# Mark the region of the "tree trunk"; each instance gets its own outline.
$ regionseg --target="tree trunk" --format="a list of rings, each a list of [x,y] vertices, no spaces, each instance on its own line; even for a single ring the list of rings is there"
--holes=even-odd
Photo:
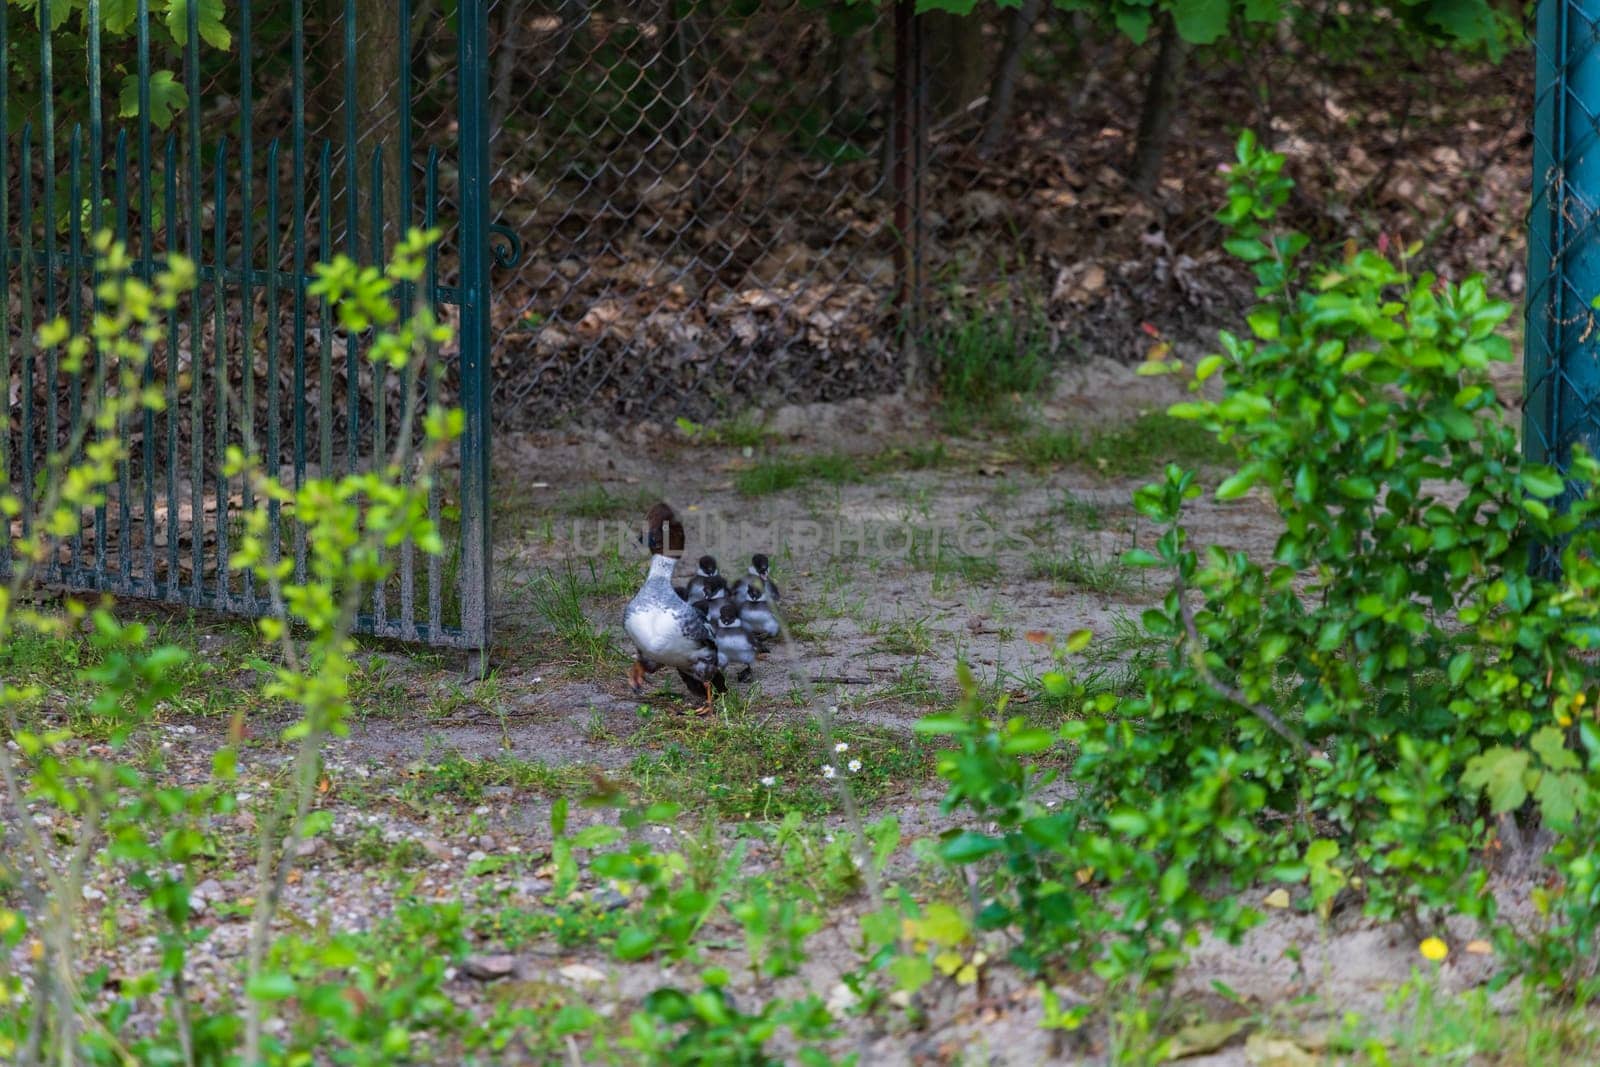
[[[997,149],[1011,118],[1016,86],[1027,44],[1032,35],[1043,0],[1023,0],[1022,5],[1009,13],[1001,54],[995,66],[984,117],[984,126],[978,149],[979,157],[987,159]]]
[[[983,59],[981,18],[975,14],[962,16],[942,11],[931,11],[917,17],[924,19],[924,40],[928,59],[929,105],[933,117],[943,119],[959,113],[983,93],[985,74]]]
[[[1148,81],[1137,133],[1129,182],[1135,190],[1147,194],[1153,191],[1160,177],[1183,78],[1189,47],[1178,32],[1171,15],[1163,15],[1156,59]]]
[[[512,109],[513,80],[520,63],[525,0],[502,0],[501,9],[500,38],[493,46],[496,50],[494,83],[491,93],[490,137],[499,136]]]
[[[863,102],[869,95],[872,70],[872,57],[867,36],[859,31],[833,33],[830,51],[827,96],[827,110],[835,127],[847,134],[858,132],[864,124]]]
[[[402,161],[399,155],[400,125],[400,77],[403,70],[409,74],[410,64],[399,56],[399,6],[391,0],[357,0],[357,18],[358,198],[362,234],[361,249],[363,260],[374,249],[374,206],[371,202],[372,163],[375,152],[382,150],[382,258],[386,261],[405,222],[401,217],[400,180]]]

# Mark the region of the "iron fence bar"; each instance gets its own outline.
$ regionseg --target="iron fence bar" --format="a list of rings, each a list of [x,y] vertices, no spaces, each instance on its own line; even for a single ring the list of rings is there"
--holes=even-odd
[[[0,2],[0,232],[11,233],[9,162],[9,108],[10,42],[7,10],[10,4]],[[0,375],[8,394],[12,378],[10,294],[10,273],[8,265],[0,264]],[[13,473],[11,443],[13,429],[11,403],[7,395],[4,421],[0,428],[0,477],[10,486]],[[4,522],[4,537],[0,537],[0,567],[9,572],[12,565],[12,523],[9,515],[0,520]],[[25,436],[19,444],[24,455],[30,450]]]
[[[219,139],[214,158],[214,253],[216,272],[213,289],[215,319],[213,335],[215,387],[214,393],[215,487],[216,601],[226,611],[230,601],[228,517],[231,480],[226,473],[228,438],[228,355],[224,266],[227,258],[226,164],[228,153],[228,142],[226,137]],[[205,525],[197,520],[196,530],[203,530]],[[244,373],[247,378],[250,372],[247,364]]]
[[[344,0],[344,67],[345,203],[347,255],[358,264],[363,259],[359,228],[359,166],[356,69],[358,58],[355,0]],[[359,345],[356,330],[345,330],[347,398],[346,470],[352,474],[358,469],[360,433]]]
[[[179,497],[179,371],[178,366],[181,325],[179,306],[173,301],[168,313],[168,329],[166,401],[167,455],[166,467],[167,509],[165,526],[167,543],[166,599],[177,601],[181,596],[179,561],[180,524]],[[176,133],[166,136],[163,150],[164,218],[168,250],[176,248],[178,166]],[[153,221],[147,218],[145,224],[147,239],[153,241]]]
[[[296,277],[304,277],[307,265],[305,222],[306,207],[304,63],[304,0],[291,0],[291,89],[292,103],[291,139],[293,195],[293,270]],[[294,413],[293,479],[296,492],[304,486],[308,443],[306,421],[306,292],[298,283],[293,293],[294,392],[291,401]],[[306,572],[306,546],[304,525],[296,521],[294,543],[296,582],[304,581]]]
[[[412,81],[411,0],[398,0],[397,81],[400,113],[397,180],[400,214],[394,221],[397,236],[403,239],[411,223],[413,207],[412,198]],[[409,539],[400,547],[400,620],[408,637],[414,640],[416,632],[415,576],[415,555],[413,543]],[[405,314],[411,314],[416,299],[415,286],[403,281],[399,288],[399,303]],[[408,488],[414,483],[411,464],[401,473]],[[409,400],[412,395],[409,388],[402,395]],[[414,382],[414,377],[406,379],[408,387]]]
[[[442,558],[438,553],[432,553],[427,560],[429,628],[439,629],[443,627]],[[430,148],[425,176],[424,226],[431,231],[437,223],[438,175],[440,160],[437,148]],[[428,510],[430,521],[436,529],[441,528],[442,510],[441,490],[436,478],[428,486]],[[427,280],[430,291],[437,286],[439,274],[439,253],[436,241],[427,251]],[[424,407],[430,409],[435,399],[436,370],[431,366],[424,383]]]
[[[81,213],[82,195],[82,125],[74,122],[69,140],[68,161],[68,245],[70,252],[70,266],[67,273],[68,291],[67,297],[68,321],[74,337],[82,334],[82,273],[80,266],[82,255]],[[81,373],[70,373],[68,377],[68,443],[73,442],[82,417]],[[69,542],[71,549],[71,568],[76,569],[83,567],[82,505],[74,505],[73,532]],[[75,465],[80,458],[75,448],[73,452],[63,458],[67,466]],[[96,571],[100,570],[102,554],[97,545]],[[95,361],[98,365],[104,361],[96,345]]]
[[[373,389],[372,464],[375,470],[382,469],[386,463],[386,386],[385,365],[382,359],[374,362],[372,370]],[[371,164],[370,202],[372,206],[371,249],[371,263],[381,265],[384,261],[384,241],[382,145],[374,146]],[[383,625],[386,621],[386,581],[379,580],[373,583],[372,602],[374,625]],[[378,550],[381,560],[387,557],[387,552],[381,545]],[[359,379],[352,379],[352,392],[359,396],[355,386]]]
[[[35,306],[31,271],[23,270],[20,276],[20,296],[21,322],[18,337],[21,350],[22,384],[21,390],[22,418],[20,443],[22,475],[21,489],[18,495],[23,503],[21,519],[24,537],[31,535],[33,529],[34,479],[34,454],[33,399],[35,363],[33,314]],[[24,261],[31,257],[33,232],[32,195],[32,125],[30,121],[22,126],[19,164],[20,198],[20,240]]]
[[[242,404],[240,422],[241,445],[248,454],[260,447],[256,435],[254,301],[251,279],[255,255],[254,214],[253,42],[250,0],[238,0],[240,13],[240,147],[241,235],[240,273],[241,301],[240,323],[242,378]],[[254,509],[253,479],[246,475],[241,480],[241,507],[246,515]],[[256,596],[254,571],[247,568],[242,576],[242,594],[246,602],[254,603]],[[269,320],[277,318],[278,307],[269,300],[266,307]]]
[[[489,289],[489,186],[492,176],[489,154],[488,47],[487,0],[462,0],[458,12],[458,85],[460,148],[460,326],[459,330],[460,398],[466,420],[461,447],[461,524],[460,625],[469,646],[477,648],[482,669],[489,636],[492,547],[488,499],[490,470],[489,363],[490,294]]]
[[[190,374],[190,425],[191,571],[190,598],[192,605],[201,605],[204,592],[204,452],[204,361],[202,353],[204,288],[197,286],[190,296],[189,366]],[[188,252],[194,264],[204,263],[205,255],[202,234],[202,195],[203,167],[199,99],[199,3],[189,3],[186,10],[187,22],[184,49],[184,68],[189,105],[186,109],[189,137],[187,148],[188,183],[186,190],[189,227]]]
[[[41,189],[42,235],[47,262],[54,258],[56,220],[54,191],[56,170],[54,115],[53,54],[53,22],[49,0],[39,0],[41,69],[40,74],[41,98],[41,155],[43,170]],[[59,456],[58,363],[56,347],[45,348],[46,415],[43,461],[47,471]],[[53,321],[58,313],[56,275],[52,268],[44,273],[45,306],[44,317],[46,322]],[[56,580],[60,574],[59,556],[53,551],[46,562],[44,572],[47,580]]]
[[[281,259],[279,155],[280,139],[272,138],[267,149],[267,171],[268,175],[266,217],[267,234],[267,267],[265,283],[266,305],[271,310],[266,323],[267,391],[266,453],[264,460],[268,474],[280,477],[281,465],[279,374],[279,272],[276,268]],[[279,560],[282,547],[281,528],[281,501],[274,495],[268,502],[269,561],[275,563]],[[297,394],[296,410],[300,407]]]
[[[325,297],[319,301],[319,318],[320,330],[318,342],[319,366],[318,428],[319,444],[319,476],[324,479],[333,478],[334,471],[332,423],[334,410],[333,383],[333,308],[331,300]],[[325,265],[333,259],[331,142],[324,140],[319,155],[319,261]]]

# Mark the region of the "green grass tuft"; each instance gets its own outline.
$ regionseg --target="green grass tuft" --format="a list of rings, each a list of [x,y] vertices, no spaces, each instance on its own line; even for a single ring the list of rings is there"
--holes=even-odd
[[[1036,468],[1070,465],[1088,467],[1108,476],[1120,477],[1150,474],[1171,461],[1191,466],[1215,466],[1229,463],[1234,458],[1232,449],[1216,440],[1214,434],[1193,422],[1177,419],[1162,413],[1147,413],[1124,425],[1093,431],[1048,428],[1038,429],[1022,437],[1017,445],[1023,459]]]
[[[1015,425],[1022,416],[1018,399],[1036,392],[1049,380],[1053,342],[1047,320],[1039,308],[1025,305],[1021,309],[1011,306],[959,309],[932,330],[925,343],[932,354],[943,418],[949,430],[968,432],[978,423],[994,426]]]

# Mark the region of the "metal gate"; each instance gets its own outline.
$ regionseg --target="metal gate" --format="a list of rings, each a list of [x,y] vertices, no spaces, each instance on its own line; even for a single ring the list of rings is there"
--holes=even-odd
[[[1533,128],[1533,195],[1528,227],[1529,269],[1525,354],[1524,450],[1531,459],[1564,467],[1575,443],[1600,453],[1600,333],[1593,302],[1600,297],[1600,4],[1590,0],[1539,0],[1534,33],[1536,72]]]
[[[0,459],[13,486],[27,499],[46,457],[67,448],[84,414],[80,384],[31,343],[38,325],[62,313],[78,328],[93,311],[91,234],[108,227],[127,245],[140,276],[150,278],[170,251],[198,264],[199,288],[172,312],[146,371],[146,384],[165,382],[166,408],[134,420],[117,483],[49,558],[44,579],[56,585],[250,614],[266,611],[265,593],[229,567],[229,539],[239,509],[254,507],[247,484],[224,473],[225,451],[248,443],[291,484],[356,470],[393,446],[399,385],[363,357],[364,336],[336,331],[332,309],[306,291],[316,265],[341,251],[364,263],[381,262],[397,234],[416,224],[442,228],[421,292],[458,330],[431,398],[459,404],[467,417],[457,464],[440,473],[428,505],[449,546],[443,558],[400,547],[391,582],[376,590],[358,625],[367,633],[479,650],[488,644],[490,591],[488,318],[489,260],[486,2],[438,5],[427,0],[354,0],[306,5],[304,0],[135,0],[38,0],[33,10],[0,1],[0,217],[5,224],[5,268],[0,275],[0,369],[11,395]],[[304,566],[305,545],[275,511],[276,546]],[[26,508],[11,530],[13,537],[35,522]]]

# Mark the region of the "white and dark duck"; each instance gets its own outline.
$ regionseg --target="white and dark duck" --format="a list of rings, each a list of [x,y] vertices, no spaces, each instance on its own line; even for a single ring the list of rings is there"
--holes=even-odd
[[[624,610],[624,628],[636,646],[637,656],[629,677],[635,693],[642,692],[645,676],[666,666],[676,669],[691,694],[705,701],[699,711],[710,712],[715,694],[726,690],[725,678],[718,666],[718,648],[712,628],[706,617],[679,596],[671,581],[677,559],[683,555],[684,537],[683,526],[667,503],[657,503],[646,516],[645,542],[651,554],[649,577]]]
[[[769,642],[778,637],[781,629],[779,621],[768,598],[768,593],[765,582],[758,577],[751,576],[741,580],[743,584],[738,602],[742,624],[754,643],[758,651],[766,651]]]
[[[756,655],[750,636],[743,622],[740,605],[725,598],[712,610],[711,619],[717,647],[719,667],[724,670],[737,663],[741,668],[736,677],[740,682],[749,681],[752,673],[751,667]]]

